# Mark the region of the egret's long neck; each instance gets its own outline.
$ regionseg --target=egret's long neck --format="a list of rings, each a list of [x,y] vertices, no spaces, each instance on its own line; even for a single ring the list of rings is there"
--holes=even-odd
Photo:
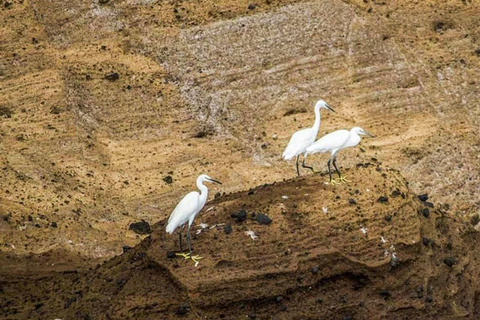
[[[203,180],[199,179],[198,178],[196,184],[198,188],[201,192],[200,193],[200,202],[203,204],[205,204],[208,197],[208,188],[204,185],[203,184]]]
[[[318,133],[320,127],[321,117],[320,112],[320,108],[315,108],[314,113],[315,111],[315,121],[313,126],[312,129],[314,129],[315,132]]]
[[[361,137],[355,130],[351,130],[350,132],[350,136],[347,145],[352,147],[358,145],[359,142],[360,144],[361,138]]]

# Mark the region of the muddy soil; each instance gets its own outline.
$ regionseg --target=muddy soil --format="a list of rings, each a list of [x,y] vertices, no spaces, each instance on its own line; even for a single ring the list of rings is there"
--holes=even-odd
[[[475,319],[480,313],[478,298],[478,256],[474,248],[480,237],[473,225],[454,219],[446,208],[424,201],[410,191],[407,184],[398,171],[378,164],[361,163],[346,172],[351,182],[347,185],[334,186],[324,182],[327,177],[318,174],[261,186],[247,191],[221,196],[207,204],[205,212],[201,213],[194,229],[193,245],[196,254],[202,257],[197,264],[173,253],[178,247],[178,238],[164,233],[165,219],[154,226],[155,231],[137,246],[114,258],[89,270],[69,270],[35,279],[29,274],[1,282],[0,305],[5,319],[315,319]],[[261,214],[272,219],[267,225],[259,223]],[[242,210],[247,213],[243,220],[236,218]]]

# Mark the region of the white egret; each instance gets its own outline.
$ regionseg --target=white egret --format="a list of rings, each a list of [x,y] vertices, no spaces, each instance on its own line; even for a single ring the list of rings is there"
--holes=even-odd
[[[324,136],[308,147],[307,146],[304,158],[310,154],[331,152],[330,158],[327,163],[330,180],[332,183],[332,177],[330,168],[330,164],[333,158],[333,165],[339,177],[339,182],[346,182],[345,178],[341,174],[336,165],[336,155],[339,150],[358,145],[361,140],[360,135],[367,135],[373,137],[373,135],[363,129],[359,127],[353,127],[350,131],[346,130],[338,130],[330,133]]]
[[[289,160],[296,157],[296,161],[297,175],[300,176],[298,163],[300,154],[304,153],[307,147],[311,145],[315,140],[317,136],[320,126],[320,122],[321,118],[320,113],[320,109],[323,108],[331,110],[332,112],[336,112],[323,100],[318,100],[315,105],[314,109],[315,115],[315,121],[313,127],[301,130],[294,133],[290,139],[288,144],[285,150],[282,155],[284,160]],[[313,171],[313,167],[305,165],[305,155],[302,163],[302,167],[311,169]]]
[[[190,254],[192,253],[191,242],[190,229],[196,216],[203,208],[208,198],[208,188],[202,183],[206,181],[221,184],[221,182],[215,180],[204,174],[201,174],[196,181],[196,185],[201,192],[193,191],[187,194],[177,205],[170,216],[166,229],[166,233],[172,234],[178,226],[184,226],[188,221],[187,240]],[[182,251],[182,230],[180,233],[180,251]]]

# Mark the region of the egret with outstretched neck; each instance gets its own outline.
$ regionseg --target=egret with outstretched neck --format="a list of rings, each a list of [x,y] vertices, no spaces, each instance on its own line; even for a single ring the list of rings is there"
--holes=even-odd
[[[332,179],[330,164],[333,159],[333,165],[339,177],[340,182],[346,183],[348,181],[341,174],[336,164],[336,156],[339,151],[346,148],[353,147],[359,144],[361,140],[360,135],[367,135],[373,137],[375,137],[365,130],[359,127],[355,127],[350,130],[338,130],[330,133],[324,136],[308,147],[307,147],[304,159],[310,154],[331,152],[330,158],[327,163],[330,180],[331,184],[336,182]]]
[[[299,158],[300,154],[305,153],[306,148],[313,144],[317,136],[320,127],[321,117],[320,113],[320,109],[324,108],[329,110],[335,112],[324,100],[318,100],[315,105],[314,109],[315,115],[315,121],[313,127],[301,130],[294,133],[290,139],[288,144],[285,150],[282,155],[284,160],[290,160],[296,156],[296,163],[297,175],[300,176],[299,169]],[[305,164],[306,159],[304,154],[302,165],[303,168],[307,168],[313,171],[313,167],[309,166]]]
[[[170,216],[166,228],[166,233],[172,234],[177,227],[184,226],[188,221],[187,238],[190,256],[192,252],[191,243],[190,229],[196,216],[203,208],[208,198],[208,188],[202,183],[207,182],[212,182],[220,184],[222,183],[215,180],[204,174],[202,174],[196,179],[196,184],[201,193],[194,191],[187,194],[177,205]],[[182,251],[182,230],[179,235],[180,239],[180,251]]]

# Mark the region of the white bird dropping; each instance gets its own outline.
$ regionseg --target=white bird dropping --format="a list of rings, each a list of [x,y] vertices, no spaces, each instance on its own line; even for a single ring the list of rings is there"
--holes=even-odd
[[[315,115],[315,121],[313,127],[301,130],[294,133],[290,139],[288,144],[285,150],[282,155],[284,160],[289,160],[296,157],[296,163],[297,175],[300,176],[299,171],[299,155],[305,152],[306,148],[312,144],[315,140],[317,136],[320,126],[320,122],[321,118],[320,113],[320,109],[324,108],[335,112],[332,108],[327,105],[325,101],[321,100],[318,100],[315,105],[314,109]],[[302,167],[311,169],[313,172],[313,168],[305,164],[306,159],[304,154],[304,158],[302,163]]]

